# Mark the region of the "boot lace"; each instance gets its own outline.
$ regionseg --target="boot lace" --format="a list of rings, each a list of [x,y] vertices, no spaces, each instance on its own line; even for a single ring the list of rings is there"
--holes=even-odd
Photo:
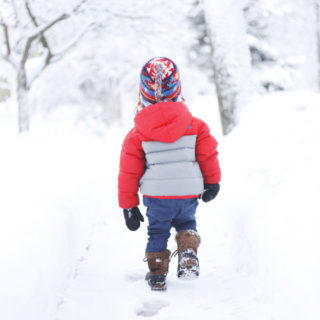
[[[173,258],[178,254],[178,250],[176,250],[173,252],[172,253],[169,258],[169,261],[173,260],[171,259]]]

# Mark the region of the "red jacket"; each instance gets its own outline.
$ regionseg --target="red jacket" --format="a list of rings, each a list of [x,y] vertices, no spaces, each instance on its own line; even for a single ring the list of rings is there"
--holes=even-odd
[[[122,208],[131,208],[139,205],[138,188],[139,190],[139,181],[145,170],[145,155],[142,146],[142,141],[158,141],[171,143],[183,136],[190,135],[197,135],[195,153],[196,151],[196,159],[199,164],[204,180],[205,184],[215,184],[220,182],[221,174],[217,154],[217,142],[210,133],[209,128],[205,122],[192,116],[192,115],[184,104],[179,102],[163,102],[146,107],[135,116],[135,127],[128,133],[123,142],[120,160],[120,169],[118,179],[118,194],[119,206]],[[191,198],[196,195],[190,195]]]

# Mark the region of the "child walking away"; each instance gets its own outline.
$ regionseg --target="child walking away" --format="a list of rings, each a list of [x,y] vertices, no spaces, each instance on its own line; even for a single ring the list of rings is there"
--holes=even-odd
[[[143,66],[140,78],[140,90],[139,99],[134,120],[135,126],[127,135],[123,143],[120,160],[120,170],[118,180],[119,205],[123,209],[125,221],[128,228],[133,231],[137,230],[144,219],[138,207],[139,203],[138,189],[143,195],[143,203],[147,207],[148,229],[148,239],[145,256],[149,269],[146,278],[152,290],[165,290],[171,252],[167,248],[167,242],[170,236],[170,230],[173,226],[177,232],[175,237],[177,244],[178,264],[177,277],[182,278],[199,276],[199,264],[197,253],[201,238],[197,232],[195,215],[199,197],[205,202],[213,200],[219,192],[219,185],[221,174],[217,154],[217,142],[210,133],[208,127],[204,121],[192,116],[185,104],[181,92],[181,85],[178,67],[169,58],[152,58]]]

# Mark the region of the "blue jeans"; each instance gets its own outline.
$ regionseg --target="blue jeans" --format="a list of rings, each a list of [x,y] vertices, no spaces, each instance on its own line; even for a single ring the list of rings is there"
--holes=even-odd
[[[159,252],[167,249],[167,243],[170,236],[170,232],[171,226],[175,228],[177,232],[184,230],[192,230],[196,231],[196,224],[195,215],[198,204],[198,198],[178,199],[163,199],[143,197],[143,203],[147,208],[146,214],[149,220],[148,231],[149,236],[147,245],[146,252]]]

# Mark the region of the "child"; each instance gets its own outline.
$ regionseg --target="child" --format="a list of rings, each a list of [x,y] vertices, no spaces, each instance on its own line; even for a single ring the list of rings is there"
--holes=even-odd
[[[171,252],[166,249],[171,227],[176,228],[176,237],[178,257],[178,277],[199,276],[199,264],[197,256],[197,250],[200,243],[200,237],[197,232],[195,214],[200,195],[205,203],[215,198],[219,191],[220,171],[216,148],[218,143],[210,134],[208,126],[203,121],[192,116],[185,104],[181,92],[181,86],[178,68],[174,62],[167,58],[153,58],[143,66],[140,78],[140,92],[139,99],[134,120],[135,126],[127,135],[123,143],[120,160],[120,170],[118,179],[119,205],[123,209],[125,221],[128,228],[133,231],[137,230],[144,219],[138,207],[139,203],[138,188],[143,195],[143,202],[147,209],[147,216],[149,221],[148,230],[149,237],[146,249],[146,259],[149,269],[146,278],[152,290],[166,290],[165,282]]]

